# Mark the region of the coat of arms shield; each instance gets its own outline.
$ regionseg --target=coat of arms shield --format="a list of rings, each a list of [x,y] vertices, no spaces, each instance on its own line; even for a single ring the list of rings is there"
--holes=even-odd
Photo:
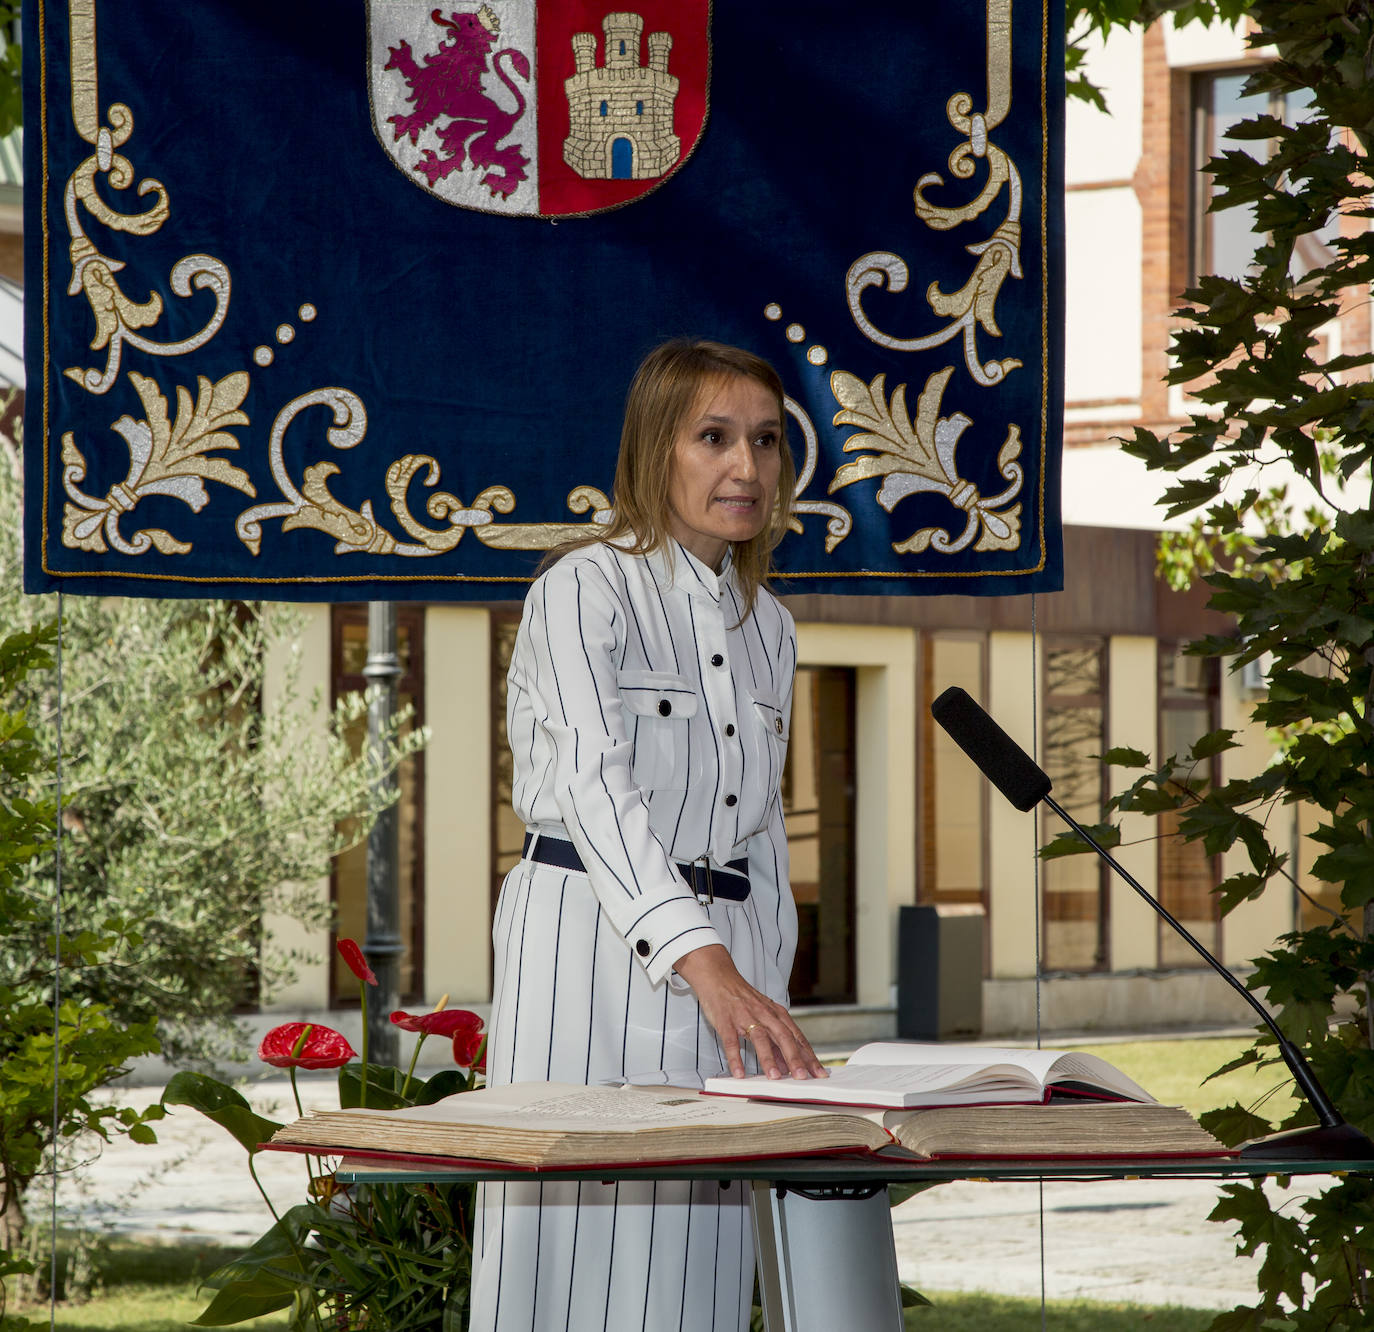
[[[449,0],[436,8],[431,0],[368,0],[369,89],[374,132],[394,163],[422,189],[455,206],[500,214],[550,217],[584,215],[624,206],[654,189],[684,165],[705,128],[709,80],[709,0],[639,0],[633,11],[581,0]]]

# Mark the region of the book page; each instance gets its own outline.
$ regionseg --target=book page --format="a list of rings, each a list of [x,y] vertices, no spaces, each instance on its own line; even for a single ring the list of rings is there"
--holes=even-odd
[[[874,1042],[861,1047],[847,1061],[846,1067],[861,1065],[870,1071],[879,1066],[914,1067],[957,1064],[986,1067],[1007,1063],[1027,1071],[1042,1088],[1059,1081],[1076,1081],[1094,1084],[1133,1100],[1152,1103],[1155,1099],[1142,1087],[1101,1057],[1084,1052],[1052,1049],[1023,1049],[964,1044],[905,1042]]]
[[[907,1042],[873,1042],[860,1047],[849,1059],[845,1065],[923,1067],[929,1065],[972,1065],[979,1068],[1002,1064],[1014,1065],[1027,1071],[1043,1086],[1056,1059],[1062,1055],[1063,1051],[1008,1048],[966,1044]]]
[[[975,1067],[965,1064],[902,1066],[867,1065],[852,1063],[833,1070],[827,1079],[770,1079],[764,1076],[736,1079],[722,1076],[706,1079],[705,1090],[713,1095],[856,1106],[909,1106],[923,1104],[965,1104],[1040,1101],[1044,1092],[1035,1079],[1016,1066]]]
[[[335,1122],[375,1117],[379,1124],[418,1126],[484,1125],[552,1132],[632,1132],[661,1127],[764,1125],[828,1112],[801,1107],[762,1105],[707,1096],[689,1089],[626,1087],[595,1087],[554,1083],[523,1083],[459,1094],[430,1105],[388,1110],[348,1110],[313,1112]]]
[[[1061,1051],[1053,1064],[1049,1079],[1051,1083],[1080,1082],[1098,1085],[1129,1099],[1152,1104],[1156,1099],[1142,1087],[1106,1060],[1087,1052]]]
[[[592,1086],[531,1082],[458,1094],[432,1105],[390,1110],[345,1109],[313,1111],[274,1134],[272,1145],[308,1145],[358,1151],[445,1156],[531,1165],[663,1161],[754,1155],[777,1156],[824,1151],[863,1151],[886,1147],[894,1142],[877,1115],[839,1113],[816,1106],[782,1106],[706,1096],[690,1089]]]

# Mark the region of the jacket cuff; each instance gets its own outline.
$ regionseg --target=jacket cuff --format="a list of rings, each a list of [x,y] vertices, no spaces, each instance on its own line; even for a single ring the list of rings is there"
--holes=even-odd
[[[623,910],[626,917],[620,932],[652,983],[656,986],[667,978],[677,960],[694,949],[721,942],[719,934],[711,924],[704,909],[693,894],[675,893],[654,903],[646,903],[642,897],[626,904]]]

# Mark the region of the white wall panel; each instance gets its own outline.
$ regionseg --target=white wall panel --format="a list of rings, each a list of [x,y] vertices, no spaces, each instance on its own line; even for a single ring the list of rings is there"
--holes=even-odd
[[[1138,397],[1141,391],[1141,209],[1132,188],[1126,187],[1107,190],[1072,192],[1066,198],[1066,271],[1065,402]]]

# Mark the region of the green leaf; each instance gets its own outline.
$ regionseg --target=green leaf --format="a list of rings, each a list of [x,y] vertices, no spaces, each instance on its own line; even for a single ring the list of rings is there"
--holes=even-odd
[[[1233,738],[1235,733],[1232,729],[1219,729],[1205,734],[1194,742],[1190,750],[1191,761],[1199,762],[1230,749],[1239,748]]]
[[[1228,1146],[1234,1146],[1252,1139],[1265,1136],[1274,1131],[1274,1126],[1268,1121],[1236,1104],[1226,1107],[1203,1112],[1199,1117],[1199,1124]],[[1214,1214],[1213,1219],[1221,1219]]]
[[[1071,830],[1059,834],[1048,844],[1040,848],[1039,855],[1042,860],[1051,860],[1078,854],[1094,854],[1093,848]],[[1106,850],[1121,845],[1120,829],[1108,822],[1094,825],[1084,825],[1084,829]]]
[[[894,1208],[918,1194],[938,1186],[938,1182],[923,1182],[910,1184],[888,1184],[888,1190],[889,1206]]]
[[[326,1216],[319,1207],[302,1203],[290,1209],[239,1258],[213,1272],[204,1284],[218,1291],[209,1305],[193,1323],[198,1326],[226,1326],[288,1307],[303,1291],[309,1291],[321,1254],[305,1245],[311,1230]]]
[[[300,1285],[283,1279],[274,1281],[264,1276],[250,1281],[229,1283],[213,1297],[210,1304],[191,1322],[190,1326],[218,1327],[234,1325],[287,1308],[294,1302]]]
[[[435,1074],[426,1082],[419,1085],[418,1090],[412,1083],[413,1103],[417,1105],[431,1105],[443,1098],[469,1090],[467,1075],[457,1067],[450,1069],[444,1069]]]
[[[1210,1074],[1204,1081],[1209,1081],[1240,1069],[1257,1065],[1262,1057],[1257,1047],[1251,1046]]]
[[[371,1109],[395,1109],[413,1103],[409,1095],[403,1096],[401,1090],[406,1080],[404,1071],[390,1066],[370,1064],[368,1068],[366,1106]],[[362,1105],[362,1065],[350,1064],[338,1069],[339,1108],[356,1108]]]
[[[1312,865],[1313,874],[1329,882],[1344,884],[1343,901],[1348,908],[1359,908],[1374,900],[1374,845],[1367,843],[1347,843],[1317,858]]]
[[[1164,786],[1149,787],[1145,786],[1133,790],[1129,804],[1123,800],[1120,807],[1124,810],[1152,814],[1175,810],[1192,804],[1192,798],[1184,788],[1171,784]]]
[[[161,1100],[163,1105],[184,1105],[196,1110],[224,1128],[252,1155],[282,1127],[280,1123],[263,1118],[254,1113],[246,1100],[233,1088],[207,1075],[183,1071],[176,1074],[168,1083]]]
[[[1242,872],[1227,877],[1217,886],[1220,913],[1224,916],[1228,914],[1243,902],[1253,900],[1260,895],[1269,882],[1268,877],[1258,873]]]
[[[1260,1332],[1265,1327],[1263,1308],[1254,1306],[1238,1306],[1237,1308],[1218,1314],[1203,1332]]]
[[[1252,817],[1241,810],[1234,809],[1214,795],[1193,806],[1180,819],[1180,829],[1189,841],[1201,839],[1208,854],[1217,855],[1229,850],[1238,839],[1244,841],[1248,848],[1257,836],[1263,845],[1262,830]],[[1256,868],[1268,863],[1266,857]]]
[[[1149,756],[1140,750],[1124,746],[1116,746],[1109,749],[1100,756],[1102,762],[1112,766],[1135,768],[1144,768],[1149,766]]]

